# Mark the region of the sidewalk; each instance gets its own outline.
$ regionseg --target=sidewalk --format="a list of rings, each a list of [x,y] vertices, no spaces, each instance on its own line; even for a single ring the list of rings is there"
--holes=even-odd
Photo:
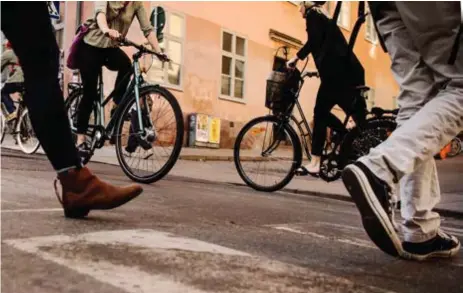
[[[176,176],[191,180],[241,185],[245,185],[236,170],[233,160],[233,150],[229,149],[216,149],[218,150],[205,149],[183,148],[179,160],[168,175]],[[442,200],[436,209],[444,215],[463,217],[463,183],[460,178],[463,178],[463,155],[458,157],[437,162],[442,194]],[[341,200],[350,201],[350,197],[342,184],[341,180],[330,183],[308,176],[310,177],[295,177],[283,191],[300,194],[325,197]],[[114,147],[109,146],[97,151],[91,161],[96,162],[118,165],[118,163]],[[20,149],[6,138],[2,147],[16,149]],[[40,148],[39,153],[44,153]]]

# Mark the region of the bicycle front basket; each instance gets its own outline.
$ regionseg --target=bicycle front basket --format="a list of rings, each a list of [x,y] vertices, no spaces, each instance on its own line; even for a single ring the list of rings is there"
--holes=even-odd
[[[272,71],[267,81],[266,88],[266,97],[265,106],[270,109],[276,111],[281,110],[283,102],[283,94],[286,78],[286,73],[284,72]]]

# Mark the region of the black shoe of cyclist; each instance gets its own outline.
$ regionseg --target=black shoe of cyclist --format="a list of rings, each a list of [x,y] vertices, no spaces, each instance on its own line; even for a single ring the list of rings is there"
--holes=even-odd
[[[417,243],[407,242],[403,242],[402,247],[408,254],[404,256],[413,260],[423,261],[431,258],[450,258],[454,256],[459,252],[461,245],[459,241],[456,237],[449,235],[441,231],[438,231],[437,235],[433,238],[425,242]]]
[[[91,154],[91,150],[87,143],[85,142],[76,147],[80,158],[83,165],[85,165],[90,159]]]

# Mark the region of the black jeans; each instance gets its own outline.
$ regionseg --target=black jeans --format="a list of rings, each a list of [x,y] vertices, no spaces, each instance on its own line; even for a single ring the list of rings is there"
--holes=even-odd
[[[12,82],[14,83],[5,83],[2,89],[1,90],[1,98],[4,105],[9,115],[10,114],[14,112],[16,108],[12,99],[10,96],[10,94],[18,92],[20,92],[23,86],[23,83],[16,83]]]
[[[64,99],[58,81],[59,59],[59,49],[51,25],[46,2],[15,2],[1,2],[2,17],[1,22],[1,28],[7,38],[11,43],[14,51],[17,55],[24,73],[25,81],[25,91],[24,100],[29,110],[29,114],[36,134],[43,148],[55,170],[59,171],[65,169],[81,165],[72,137],[69,123],[64,106]]]
[[[357,125],[362,125],[366,114],[366,104],[364,99],[354,90],[355,86],[322,82],[319,89],[316,100],[314,111],[314,127],[312,141],[312,155],[321,156],[324,148],[326,137],[326,129],[329,127],[338,131],[344,131],[344,125],[336,116],[331,113],[332,108],[337,104],[348,115],[352,115]]]
[[[113,100],[116,104],[119,104],[127,87],[130,80],[131,66],[131,62],[128,56],[119,48],[99,48],[83,43],[79,50],[79,65],[83,86],[83,96],[78,109],[77,126],[77,133],[84,134],[86,133],[94,101],[99,100],[98,89],[98,83],[99,73],[104,65],[110,70],[119,72],[116,79],[116,87]]]

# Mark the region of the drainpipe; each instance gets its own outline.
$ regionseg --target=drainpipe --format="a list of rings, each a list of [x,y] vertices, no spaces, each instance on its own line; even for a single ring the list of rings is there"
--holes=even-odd
[[[82,15],[82,3],[81,1],[77,1],[76,14],[76,30],[77,28],[81,23]]]

